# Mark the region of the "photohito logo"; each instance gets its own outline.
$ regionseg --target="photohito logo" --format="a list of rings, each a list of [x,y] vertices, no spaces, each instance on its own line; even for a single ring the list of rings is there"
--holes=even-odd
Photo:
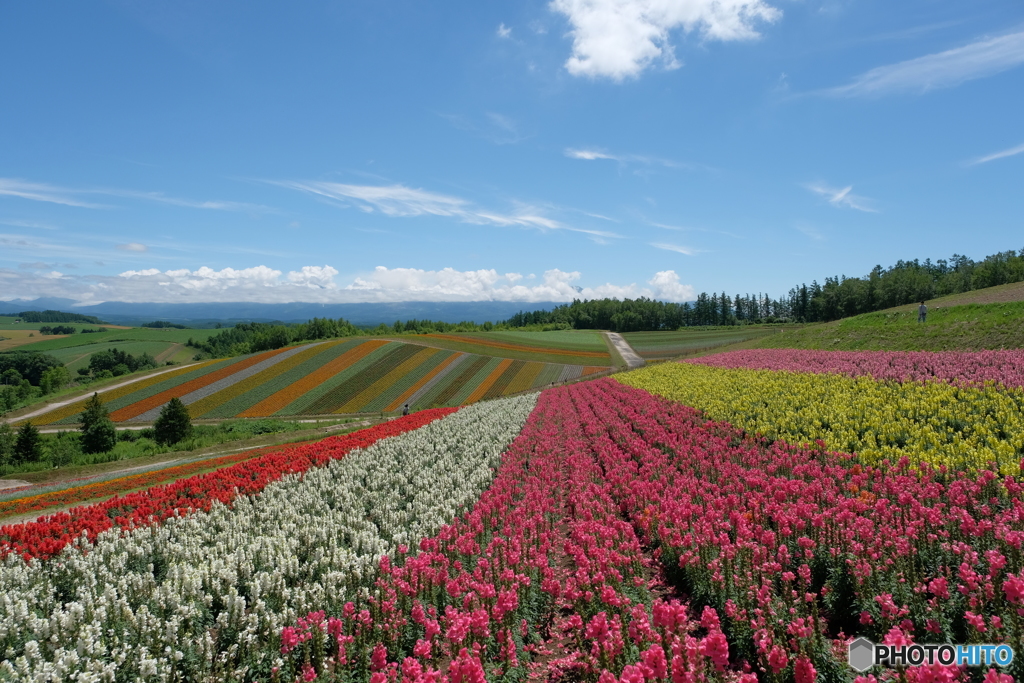
[[[960,665],[973,667],[982,666],[992,666],[1007,667],[1013,662],[1014,652],[1010,645],[1000,644],[962,645],[940,644],[878,645],[862,637],[851,642],[848,647],[848,662],[851,668],[859,672],[863,672],[876,665],[890,667],[918,666],[923,664]]]

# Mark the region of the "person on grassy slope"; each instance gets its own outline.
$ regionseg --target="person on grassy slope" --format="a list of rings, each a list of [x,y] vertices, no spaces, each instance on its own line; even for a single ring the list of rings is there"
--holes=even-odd
[[[918,322],[923,324],[926,320],[927,311],[927,307],[924,301],[921,301],[920,305],[918,309]]]

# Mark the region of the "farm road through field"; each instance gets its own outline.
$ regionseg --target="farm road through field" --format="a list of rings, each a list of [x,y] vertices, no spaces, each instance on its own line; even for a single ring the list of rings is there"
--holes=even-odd
[[[629,369],[633,369],[643,367],[646,363],[643,359],[628,343],[620,334],[612,332],[605,332],[608,338],[626,363]]]
[[[6,422],[11,423],[35,417],[41,414],[50,412],[59,408],[81,400],[84,396],[89,394],[87,390],[84,395],[75,395],[64,400],[48,404],[30,413],[6,418],[0,418],[0,422]],[[124,382],[117,383],[100,389],[96,389],[93,393],[103,393],[114,390],[132,383],[169,372],[179,370],[191,364],[169,367],[158,372],[145,375],[141,377],[136,377]]]

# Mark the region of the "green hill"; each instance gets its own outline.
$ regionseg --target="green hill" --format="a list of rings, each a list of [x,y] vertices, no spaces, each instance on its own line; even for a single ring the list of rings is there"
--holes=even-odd
[[[731,348],[788,348],[854,350],[923,350],[932,351],[1024,348],[1024,301],[944,306],[938,300],[930,303],[926,323],[917,323],[916,306],[906,306],[857,316],[828,323],[809,325],[800,329],[791,329]],[[967,297],[986,290],[948,298]]]

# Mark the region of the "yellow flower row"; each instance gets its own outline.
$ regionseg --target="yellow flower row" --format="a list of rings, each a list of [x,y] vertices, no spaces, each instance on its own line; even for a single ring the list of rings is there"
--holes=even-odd
[[[667,363],[616,376],[621,382],[702,410],[711,420],[727,422],[750,433],[797,443],[821,439],[833,450],[857,453],[864,462],[873,464],[888,458],[892,463],[905,456],[914,464],[922,462],[957,469],[975,470],[995,461],[1002,474],[1018,475],[1024,451],[1024,393],[1021,389],[960,387],[938,382],[879,382],[867,376],[797,373],[780,371],[718,368],[686,363]]]

